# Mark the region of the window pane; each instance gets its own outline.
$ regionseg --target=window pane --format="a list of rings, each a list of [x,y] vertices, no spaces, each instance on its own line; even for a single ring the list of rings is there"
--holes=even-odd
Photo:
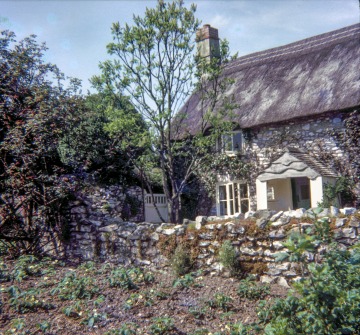
[[[233,151],[232,139],[232,135],[225,134],[227,135],[222,135],[223,146],[223,150],[226,151]]]
[[[223,186],[219,186],[219,200],[225,200],[227,199],[226,194],[226,186],[222,185]]]
[[[239,184],[240,188],[240,197],[243,198],[248,198],[248,189],[247,184]]]
[[[220,215],[227,215],[227,202],[225,201],[221,201],[219,205],[220,205]]]
[[[233,134],[233,151],[240,151],[242,147],[242,134],[241,132],[237,132]]]
[[[234,213],[234,202],[232,199],[230,202],[229,200],[230,208],[230,215],[233,215]]]
[[[236,182],[234,185],[234,194],[235,208],[235,212],[238,213],[239,211],[239,194],[238,185]]]
[[[241,200],[241,213],[245,213],[249,211],[249,203],[248,199],[244,200]]]
[[[229,199],[232,200],[233,198],[233,184],[229,184],[231,185],[228,185],[229,195]]]

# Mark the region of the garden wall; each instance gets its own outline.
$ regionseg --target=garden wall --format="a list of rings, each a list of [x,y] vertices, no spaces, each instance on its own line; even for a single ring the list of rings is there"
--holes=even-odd
[[[278,252],[286,250],[282,243],[292,231],[304,232],[308,230],[315,231],[313,212],[302,209],[286,212],[259,211],[247,213],[246,218],[242,217],[224,220],[217,217],[197,217],[195,221],[184,220],[182,225],[139,223],[128,222],[118,218],[93,219],[93,212],[89,210],[88,205],[84,203],[72,207],[71,237],[67,252],[68,257],[86,260],[95,260],[108,261],[124,265],[143,265],[159,268],[167,266],[169,260],[177,245],[181,244],[189,251],[194,262],[194,267],[213,274],[226,273],[218,261],[218,251],[223,241],[230,240],[238,252],[242,271],[249,273],[259,274],[262,282],[270,282],[277,281],[285,286],[289,281],[299,279],[300,271],[297,264],[289,262],[275,263],[273,256]],[[347,248],[359,241],[360,221],[360,211],[356,212],[355,208],[347,208],[339,210],[333,207],[322,212],[317,217],[327,217],[330,233],[338,243],[340,248]],[[316,252],[306,254],[308,261],[319,261],[329,247],[325,244],[318,244]]]

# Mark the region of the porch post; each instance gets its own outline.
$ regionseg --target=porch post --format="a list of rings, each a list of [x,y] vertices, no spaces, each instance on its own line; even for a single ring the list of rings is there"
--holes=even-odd
[[[257,210],[263,209],[267,209],[268,208],[267,199],[267,182],[265,181],[263,182],[257,179],[256,180],[256,187],[257,205]]]
[[[313,208],[318,206],[318,203],[322,202],[323,198],[323,177],[321,176],[319,176],[314,179],[310,179],[310,189],[311,207]]]

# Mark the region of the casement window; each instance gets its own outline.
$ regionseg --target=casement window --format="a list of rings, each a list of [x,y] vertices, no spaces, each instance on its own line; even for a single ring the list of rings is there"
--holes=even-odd
[[[217,189],[217,207],[218,215],[222,216],[231,215],[242,213],[249,211],[249,198],[248,185],[244,183],[236,182],[229,183],[223,184],[218,184]]]
[[[233,132],[221,135],[221,137],[219,140],[219,148],[223,153],[227,153],[229,154],[238,152],[242,150],[244,141],[243,140],[243,135],[241,131],[235,131]]]

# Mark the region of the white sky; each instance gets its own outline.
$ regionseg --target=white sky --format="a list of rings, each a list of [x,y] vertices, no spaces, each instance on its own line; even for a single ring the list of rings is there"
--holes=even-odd
[[[88,80],[91,76],[99,73],[98,64],[108,58],[106,51],[106,45],[113,40],[110,31],[113,22],[127,23],[131,24],[133,14],[142,15],[147,7],[156,7],[156,1],[148,0],[139,1],[119,0],[107,1],[65,0],[61,1],[51,0],[36,1],[30,0],[0,0],[0,30],[8,29],[14,31],[19,39],[32,34],[36,34],[39,42],[46,42],[49,49],[46,55],[47,61],[55,64],[68,76],[80,78],[83,82],[84,94],[90,87]],[[220,38],[225,38],[229,41],[232,54],[238,52],[239,56],[289,43],[357,23],[359,22],[359,0],[225,0],[221,1],[213,0],[197,0],[191,1],[185,0],[185,5],[197,4],[197,10],[196,14],[203,24],[208,23],[219,29]]]

